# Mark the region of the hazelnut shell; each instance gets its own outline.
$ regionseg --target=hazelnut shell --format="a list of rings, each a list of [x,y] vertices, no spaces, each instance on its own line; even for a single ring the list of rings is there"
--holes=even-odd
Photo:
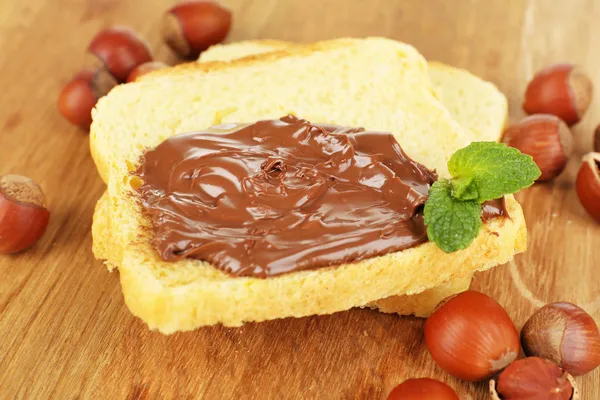
[[[557,116],[570,126],[578,123],[589,107],[592,98],[593,86],[591,81],[579,66],[571,64],[556,64],[546,67],[537,73],[527,87],[523,107],[524,111],[528,114],[534,114],[543,113]]]
[[[541,174],[537,181],[548,181],[556,177],[564,170],[573,151],[573,140],[571,131],[561,119],[553,115],[547,114],[537,114],[526,117],[519,122],[508,127],[504,133],[503,138],[503,142],[510,146],[515,148],[525,154],[532,156],[533,160],[541,171]]]
[[[525,355],[541,357],[552,361],[575,376],[581,375],[589,372],[600,365],[600,333],[596,324],[592,317],[576,305],[565,302],[548,304],[536,311],[525,324],[521,333],[521,341]]]
[[[572,391],[571,396],[569,400],[580,400],[580,395],[579,390],[575,381],[573,377],[569,374],[565,373],[565,377],[572,387]],[[497,382],[494,378],[489,381],[489,388],[490,396],[492,400],[508,400],[499,396],[497,389]],[[540,399],[549,400],[547,397],[535,397]],[[523,400],[527,399],[531,399],[532,397],[527,396],[522,398]],[[538,377],[538,374],[534,374],[534,377]]]
[[[96,69],[86,69],[80,72],[64,87],[59,96],[58,101],[58,108],[62,115],[71,123],[86,129],[91,125],[92,120],[91,111],[99,99],[108,93],[117,83],[114,77],[105,69],[101,67]]]
[[[578,173],[576,179],[576,191],[582,205],[591,217],[592,216],[599,224],[600,222],[600,153],[589,153],[584,156]]]
[[[460,379],[468,381],[478,381],[486,379],[500,371],[516,359],[520,351],[519,335],[517,330],[508,314],[497,302],[484,294],[474,291],[466,291],[451,298],[438,307],[425,323],[425,343],[435,362],[448,373]]]
[[[43,235],[49,222],[50,214],[44,203],[44,197],[40,187],[31,179],[16,175],[7,175],[0,178],[0,254],[11,254],[20,252],[34,245]]]
[[[149,47],[141,37],[136,32],[129,28],[123,27],[111,27],[101,31],[96,35],[88,46],[88,50],[102,61],[107,70],[121,83],[125,82],[131,71],[139,65],[152,61],[152,56]]]
[[[387,400],[421,400],[425,399],[446,400],[459,400],[459,397],[453,389],[445,383],[429,378],[419,378],[417,379],[409,379],[394,388],[387,397]]]
[[[229,32],[232,20],[232,14],[230,10],[217,2],[210,0],[183,1],[169,10],[163,17],[162,34],[165,41],[180,57],[196,59],[201,52],[214,45],[223,41]]]

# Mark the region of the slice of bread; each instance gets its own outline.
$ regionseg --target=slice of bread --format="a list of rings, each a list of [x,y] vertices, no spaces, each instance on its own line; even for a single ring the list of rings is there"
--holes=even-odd
[[[449,111],[453,118],[467,130],[473,141],[500,141],[508,118],[508,102],[503,93],[493,84],[482,79],[466,70],[449,66],[445,64],[436,62],[429,62],[429,75],[434,88],[440,100]]]
[[[278,40],[264,39],[262,40],[248,40],[224,44],[220,44],[212,46],[200,54],[198,61],[201,62],[212,62],[217,61],[222,62],[226,62],[249,56],[262,54],[274,51],[285,49],[299,44],[292,42]]]
[[[450,66],[437,62],[429,62],[428,73],[434,89],[442,103],[452,116],[463,128],[467,129],[472,141],[496,141],[501,138],[508,116],[508,102],[503,93],[493,84],[482,79],[466,70]],[[241,58],[288,48],[297,44],[290,42],[274,40],[250,40],[213,46],[200,55],[198,62],[230,61]]]
[[[503,93],[493,84],[482,79],[466,70],[449,66],[438,62],[429,62],[428,71],[431,82],[439,99],[452,116],[462,127],[467,129],[471,141],[497,141],[501,138],[508,116],[508,102]],[[383,312],[397,313],[405,315],[429,316],[439,301],[451,295],[468,289],[472,278],[472,274],[414,295],[392,296],[369,305]],[[276,40],[249,40],[212,46],[200,55],[199,62],[230,61],[241,58],[283,49],[296,45],[296,43]]]
[[[109,176],[113,172],[118,181],[128,173],[127,161],[136,163],[141,149],[157,145],[169,136],[222,123],[255,121],[261,119],[277,119],[291,112],[310,121],[348,126],[364,126],[368,129],[392,132],[411,157],[446,176],[448,155],[470,143],[468,134],[439,102],[428,81],[426,61],[413,47],[383,38],[340,39],[286,49],[227,63],[192,63],[153,72],[133,84],[117,86],[108,96],[101,99],[93,113],[94,121],[90,135],[91,152],[100,174],[108,185],[109,194],[114,183]]]
[[[387,313],[397,313],[403,315],[414,315],[418,317],[428,317],[440,301],[450,296],[464,291],[469,288],[474,272],[469,272],[464,277],[454,277],[450,280],[439,285],[410,295],[394,295],[368,304],[365,306]],[[111,271],[118,268],[122,255],[122,248],[114,243],[112,232],[116,230],[111,221],[111,208],[110,199],[106,191],[98,202],[95,210],[92,229],[93,233],[93,251],[97,259],[105,260],[106,267]],[[519,252],[525,249],[521,248]]]
[[[429,77],[442,103],[456,121],[469,130],[473,140],[498,140],[503,130],[508,110],[506,97],[491,83],[485,81],[465,70],[434,62],[429,62]],[[472,275],[466,276],[413,295],[392,296],[386,299],[379,300],[370,306],[384,312],[395,312],[407,315],[428,316],[439,301],[450,295],[466,290],[469,286]],[[274,40],[251,40],[223,45],[216,45],[201,54],[199,62],[230,61],[240,58],[269,52],[290,47],[294,43]],[[98,240],[93,243],[98,249],[96,254],[105,254],[104,248],[113,247]],[[102,203],[108,201],[108,196],[103,196],[99,201],[98,210],[109,210],[108,205]],[[103,226],[110,226],[109,215],[104,215]],[[106,233],[102,238],[110,238]]]
[[[167,333],[218,323],[235,327],[249,321],[336,312],[398,294],[412,295],[506,262],[526,247],[526,231],[521,209],[510,195],[507,199],[508,217],[487,222],[479,236],[469,249],[446,255],[432,243],[356,263],[311,271],[302,271],[267,279],[233,278],[205,263],[191,260],[169,263],[161,260],[149,243],[148,221],[143,218],[131,185],[139,183],[128,174],[136,168],[145,150],[173,135],[225,122],[254,121],[265,118],[275,118],[290,112],[314,121],[392,131],[412,156],[445,174],[448,155],[469,141],[466,134],[437,100],[429,87],[424,60],[413,48],[386,39],[346,40],[325,42],[231,62],[188,65],[152,74],[148,79],[116,88],[97,105],[91,132],[91,148],[100,173],[108,184],[106,200],[99,202],[94,219],[93,236],[96,256],[119,268],[125,301],[133,313],[146,321],[151,328]]]
[[[125,301],[132,313],[146,322],[150,328],[167,334],[219,323],[228,326],[239,326],[246,322],[288,317],[299,317],[316,314],[328,314],[358,306],[368,305],[379,299],[385,299],[378,306],[383,312],[396,312],[426,316],[442,298],[467,289],[471,274],[508,262],[514,255],[526,249],[526,227],[521,209],[512,196],[507,196],[507,207],[510,217],[493,220],[485,224],[479,236],[467,249],[449,254],[444,253],[434,243],[426,243],[402,252],[389,254],[357,263],[310,271],[303,271],[265,279],[231,277],[205,263],[189,260],[172,263],[161,260],[149,243],[149,234],[147,230],[134,227],[138,207],[129,203],[131,209],[124,213],[120,205],[109,200],[98,202],[93,225],[94,251],[97,258],[106,260],[109,268],[118,267]],[[138,237],[127,246],[119,246],[114,237],[104,238],[118,230],[128,230],[134,228]],[[105,221],[114,221],[113,215],[130,214],[131,219],[118,218],[118,226],[106,227]]]
[[[412,295],[396,295],[381,299],[368,305],[371,308],[386,313],[397,313],[401,315],[414,315],[418,317],[428,317],[439,303],[448,297],[465,291],[469,289],[474,273],[470,273],[465,276],[454,278],[448,282]]]

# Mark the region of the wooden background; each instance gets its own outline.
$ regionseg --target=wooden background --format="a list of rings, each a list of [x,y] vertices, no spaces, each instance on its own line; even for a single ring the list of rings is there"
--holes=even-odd
[[[92,257],[90,229],[94,204],[104,189],[89,154],[87,134],[67,124],[57,112],[56,99],[60,89],[89,59],[84,54],[88,41],[100,28],[113,24],[129,24],[148,38],[158,59],[174,60],[159,38],[160,16],[171,2],[164,0],[0,0],[0,174],[17,173],[35,178],[43,187],[53,216],[47,233],[34,249],[17,256],[0,256],[0,398],[208,398],[354,398],[383,399],[394,386],[409,377],[432,376],[450,383],[464,399],[486,399],[486,384],[469,384],[453,379],[434,365],[423,344],[423,321],[359,309],[328,316],[280,320],[231,329],[214,327],[168,337],[149,331],[143,323],[130,315],[123,302],[117,273],[110,274]],[[561,60],[583,64],[600,86],[600,53],[598,49],[600,1],[588,0],[301,0],[229,0],[235,14],[231,40],[262,38],[309,41],[340,36],[384,35],[416,45],[426,57],[464,67],[496,83],[509,96],[512,119],[522,116],[520,106],[527,81],[540,66]],[[520,195],[530,230],[530,250],[510,264],[477,276],[472,287],[489,294],[506,307],[519,328],[538,305],[551,301],[565,300],[575,302],[600,319],[600,226],[590,220],[579,204],[572,185],[581,154],[591,149],[591,132],[600,119],[597,100],[588,115],[574,131],[578,147],[566,173],[555,183],[537,186]],[[585,399],[600,399],[600,369],[578,380]]]

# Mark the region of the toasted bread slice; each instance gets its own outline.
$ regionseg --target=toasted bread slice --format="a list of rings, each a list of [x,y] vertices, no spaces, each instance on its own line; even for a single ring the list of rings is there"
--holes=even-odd
[[[470,141],[467,133],[440,103],[430,85],[425,60],[413,47],[389,39],[371,38],[367,39],[340,39],[286,49],[230,62],[191,63],[156,71],[135,83],[116,87],[109,95],[101,99],[93,113],[94,121],[90,135],[91,153],[112,197],[110,173],[120,180],[128,173],[127,163],[136,163],[142,149],[155,146],[172,135],[229,122],[251,122],[261,119],[276,119],[291,113],[311,121],[349,126],[363,126],[368,129],[392,132],[410,156],[443,176],[447,175],[447,159],[454,151],[467,145]]]
[[[188,260],[172,263],[161,261],[149,243],[150,233],[131,186],[139,183],[128,174],[136,168],[145,150],[173,135],[225,122],[250,122],[292,113],[314,121],[392,131],[410,155],[444,175],[448,156],[469,141],[466,134],[437,100],[429,87],[425,62],[412,47],[383,39],[350,40],[344,39],[291,49],[232,62],[188,65],[152,74],[150,78],[116,88],[100,102],[94,114],[91,136],[92,153],[101,174],[108,183],[107,200],[98,204],[93,229],[96,256],[119,268],[125,300],[130,309],[151,327],[166,333],[219,323],[233,327],[249,321],[337,312],[397,294],[412,295],[507,261],[516,253],[524,250],[526,231],[521,209],[510,195],[506,203],[510,218],[495,219],[485,224],[479,236],[469,249],[446,255],[432,243],[356,263],[309,271],[302,271],[266,279],[232,277],[203,262]]]
[[[431,82],[439,99],[452,116],[463,128],[467,129],[471,141],[496,141],[501,138],[508,116],[508,103],[506,98],[493,83],[484,80],[466,70],[454,67],[438,62],[429,62],[428,71]],[[241,58],[283,49],[297,45],[296,43],[276,40],[249,40],[226,44],[216,45],[211,47],[200,55],[199,62],[229,61]]]
[[[470,272],[463,277],[452,277],[451,280],[434,287],[409,295],[391,296],[368,304],[365,306],[387,313],[397,313],[403,315],[414,315],[418,317],[428,317],[439,302],[449,296],[468,290],[474,273]],[[98,201],[94,215],[93,232],[93,251],[96,258],[104,260],[107,268],[111,271],[118,268],[122,255],[122,247],[115,244],[112,233],[119,228],[112,227],[110,198],[106,192]],[[517,250],[518,252],[525,251],[524,247]],[[524,246],[524,242],[519,242],[518,246]]]
[[[501,138],[508,116],[508,103],[506,98],[493,83],[488,82],[465,70],[437,62],[429,62],[428,71],[431,82],[439,99],[452,116],[467,132],[471,141],[496,141]],[[378,301],[369,306],[385,312],[427,317],[441,299],[468,289],[473,275],[469,275],[412,296],[393,296]],[[283,49],[296,45],[292,42],[273,40],[249,40],[213,46],[199,56],[198,62],[230,61],[241,58]]]
[[[431,82],[441,102],[459,124],[468,130],[471,141],[496,141],[501,138],[508,116],[508,101],[495,85],[480,78],[466,70],[449,66],[438,62],[429,62],[428,71]],[[468,289],[473,275],[469,275],[414,295],[392,296],[369,305],[383,312],[397,313],[407,315],[411,314],[426,317],[430,314],[439,301],[451,295]],[[249,40],[213,46],[201,54],[198,62],[230,61],[244,57],[275,51],[296,45],[296,43],[276,40]]]
[[[452,115],[453,119],[466,129],[472,141],[500,141],[508,118],[508,102],[503,93],[492,83],[484,80],[466,70],[449,66],[445,64],[436,62],[429,62],[429,75],[434,88],[440,100]]]
[[[508,262],[515,254],[526,250],[526,228],[521,208],[512,196],[507,196],[506,205],[510,218],[499,218],[486,223],[477,239],[467,249],[449,254],[444,253],[433,243],[426,243],[404,251],[385,255],[356,263],[309,271],[302,271],[265,279],[231,277],[205,263],[192,260],[171,263],[161,260],[149,243],[148,230],[137,228],[138,239],[125,247],[119,246],[114,239],[103,237],[114,232],[115,227],[106,227],[104,217],[123,213],[110,200],[98,202],[93,224],[94,252],[97,258],[106,259],[110,269],[118,266],[125,301],[132,313],[146,322],[151,329],[156,329],[166,334],[219,323],[228,326],[239,326],[246,322],[288,317],[300,317],[315,314],[328,314],[358,306],[368,305],[377,300],[399,294],[404,294],[380,301],[377,306],[383,311],[428,315],[440,299],[466,289],[470,274]],[[130,204],[131,209],[125,213],[133,215],[139,213],[135,205]],[[128,230],[135,217],[120,227]],[[120,225],[126,220],[119,217]]]
[[[200,54],[198,61],[201,62],[212,62],[217,61],[222,62],[226,62],[249,56],[257,55],[288,48],[299,44],[298,43],[286,41],[266,39],[261,40],[248,40],[224,44],[220,44],[212,46],[208,49]]]

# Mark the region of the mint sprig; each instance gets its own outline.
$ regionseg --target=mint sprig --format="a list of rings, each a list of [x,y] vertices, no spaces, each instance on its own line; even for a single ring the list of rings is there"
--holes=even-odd
[[[466,194],[476,193],[476,198],[480,203],[499,198],[505,195],[514,193],[524,188],[531,186],[541,173],[539,169],[530,156],[523,154],[518,150],[501,143],[491,142],[474,142],[468,146],[455,152],[451,157],[448,163],[448,168],[452,177],[453,195],[457,198],[463,200],[471,199],[471,195],[467,196]],[[465,184],[469,190],[464,189]]]
[[[444,251],[448,253],[468,247],[477,236],[482,225],[481,218],[482,203],[513,193],[532,185],[541,173],[531,157],[501,143],[489,142],[475,142],[453,154],[448,163],[448,168],[452,176],[450,180],[443,179],[433,184],[429,192],[429,196],[424,208],[424,216],[429,240],[433,241]]]
[[[480,216],[481,210],[481,204],[474,200],[459,200],[452,196],[452,185],[451,181],[445,180],[441,180],[433,184],[429,192],[429,196],[424,208],[424,220],[427,227],[427,232],[429,239],[434,242],[444,251],[448,253],[465,248],[477,237],[482,224]]]

